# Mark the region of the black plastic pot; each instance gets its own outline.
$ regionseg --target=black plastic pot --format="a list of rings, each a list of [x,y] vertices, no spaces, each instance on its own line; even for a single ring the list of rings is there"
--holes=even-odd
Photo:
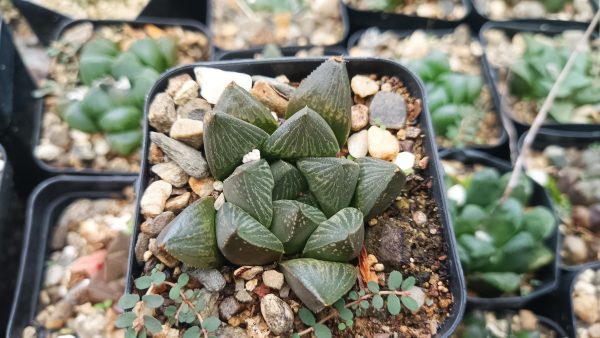
[[[545,129],[541,129],[538,133],[532,145],[532,149],[542,151],[548,146],[553,145],[564,147],[573,147],[583,149],[595,143],[600,143],[600,131],[596,132],[586,133],[562,131]],[[571,272],[583,270],[588,266],[595,264],[595,261],[574,265],[566,265],[560,262],[560,269]],[[528,133],[526,132],[519,140],[518,148],[521,149],[523,144],[524,139]]]
[[[596,262],[585,266],[578,270],[563,274],[560,284],[558,302],[552,302],[549,300],[545,305],[555,310],[559,317],[558,317],[565,328],[569,337],[577,337],[577,319],[574,310],[572,297],[574,286],[580,273],[587,269],[600,270],[600,262]]]
[[[11,0],[13,4],[25,18],[31,27],[33,31],[43,45],[48,46],[55,35],[56,29],[65,21],[70,20],[71,19],[67,16],[28,0]]]
[[[559,277],[558,258],[560,255],[559,250],[560,234],[557,227],[552,236],[545,241],[547,247],[554,252],[555,257],[553,263],[541,268],[535,272],[536,279],[541,281],[540,285],[532,292],[525,296],[515,296],[487,298],[468,296],[467,301],[470,307],[487,310],[492,310],[500,308],[507,309],[516,309],[524,307],[527,303],[533,300],[549,293],[556,289]],[[440,158],[448,160],[457,160],[467,165],[478,164],[494,168],[503,173],[513,170],[510,163],[481,152],[466,149],[468,150],[447,150],[440,152]],[[530,200],[531,206],[543,206],[554,212],[552,203],[544,188],[534,181],[534,187],[533,194]]]
[[[263,47],[257,47],[244,50],[232,51],[227,51],[220,53],[216,59],[219,61],[237,60],[244,59],[254,59],[255,55],[260,53],[263,51]],[[314,46],[294,46],[290,47],[279,47],[284,57],[295,57],[296,53],[300,51],[309,49]],[[346,49],[340,46],[330,46],[328,47],[324,47],[324,56],[331,56],[348,55]]]
[[[332,47],[336,48],[340,45],[344,44],[347,38],[350,33],[351,23],[349,19],[346,9],[341,0],[340,2],[340,16],[343,26],[343,33],[341,39],[335,43],[331,45],[327,45],[322,47]],[[212,19],[212,11],[213,7],[212,2],[216,0],[207,0],[206,15],[206,20],[204,21],[212,33],[215,30]],[[244,52],[247,50],[230,50],[220,47],[215,44],[215,48],[219,53],[232,52]],[[294,47],[309,48],[312,46],[295,46],[284,46],[287,47]],[[255,46],[248,50],[252,50],[256,47],[260,51],[262,46]],[[223,60],[220,57],[219,60]],[[163,0],[168,1],[170,0]]]
[[[502,22],[507,21],[513,21],[511,20],[522,22],[526,22],[530,20],[540,20],[544,21],[548,23],[556,23],[561,24],[565,23],[568,24],[575,21],[550,20],[548,19],[509,19],[501,21],[499,20],[493,20],[488,17],[483,13],[479,11],[476,5],[474,0],[469,0],[472,9],[470,19],[473,23],[482,25],[486,22],[491,21],[498,21]],[[598,2],[595,0],[590,0],[590,2],[594,11],[598,11]]]
[[[25,232],[17,286],[12,306],[10,318],[6,332],[6,337],[21,337],[23,329],[30,324],[35,317],[38,310],[38,301],[43,282],[45,265],[49,249],[49,241],[58,219],[65,208],[76,199],[83,198],[95,199],[102,198],[123,198],[122,193],[123,188],[133,185],[135,178],[130,176],[98,176],[94,177],[76,176],[59,176],[45,181],[38,186],[32,194],[28,202]]]
[[[497,120],[500,125],[501,133],[497,143],[488,145],[470,145],[465,147],[465,148],[478,150],[498,157],[505,158],[508,156],[508,137],[506,131],[503,126],[499,108],[500,104],[495,95],[492,95],[492,105],[494,110],[497,115]],[[360,39],[366,30],[361,30],[356,32],[349,37],[347,50],[349,51],[359,43]],[[484,84],[490,89],[490,95],[492,92],[493,82],[488,73],[483,65],[483,58],[480,58],[482,71],[481,74],[484,80]],[[426,30],[426,34],[431,34],[439,37],[450,34],[455,30],[452,29],[435,29],[431,30]],[[389,30],[391,31],[400,38],[408,38],[415,30]],[[473,35],[474,40],[479,38],[475,35]]]
[[[0,21],[0,135],[3,134],[12,119],[14,89],[15,67],[15,59],[19,56],[13,42],[10,27],[1,20]]]
[[[448,266],[450,277],[450,288],[454,301],[453,309],[450,316],[442,326],[439,332],[439,336],[446,337],[455,330],[463,314],[465,305],[465,286],[461,268],[456,249],[455,241],[446,203],[441,167],[437,155],[437,149],[424,95],[424,88],[418,78],[404,67],[394,62],[387,60],[367,58],[347,58],[347,68],[350,77],[356,74],[368,74],[377,73],[381,75],[396,76],[405,84],[412,95],[423,100],[423,113],[418,117],[425,134],[425,150],[430,159],[426,175],[433,177],[433,198],[439,209],[442,223],[444,227],[444,238],[448,252]],[[253,75],[260,75],[272,77],[284,74],[292,81],[299,81],[304,78],[327,58],[312,58],[310,59],[279,59],[275,60],[239,61],[205,63],[200,65],[231,71],[242,72]],[[150,174],[150,165],[144,160],[137,189],[139,193],[136,205],[136,218],[131,247],[134,248],[143,216],[139,213],[140,199],[149,182]],[[197,65],[183,66],[163,74],[153,87],[146,102],[145,115],[147,117],[150,102],[155,95],[165,90],[169,78],[185,73],[193,76],[193,70]],[[142,268],[135,259],[133,250],[130,250],[130,263],[128,273],[129,291],[132,287],[131,283],[135,277],[140,275]],[[150,145],[148,134],[151,130],[145,122],[145,134],[142,158],[147,158]]]
[[[207,15],[210,11],[210,0],[150,0],[146,6],[139,15],[139,17],[169,18],[186,19],[195,20],[207,25],[207,20],[206,22]]]
[[[159,19],[161,18],[141,18],[134,21],[107,20],[103,21],[81,20],[76,20],[68,22],[61,27],[58,31],[55,40],[59,39],[65,31],[77,25],[88,22],[92,23],[95,28],[106,26],[114,26],[126,24],[136,28],[141,27],[146,24],[153,24],[159,27],[169,27],[178,26],[186,29],[192,31],[200,32],[206,35],[209,40],[209,54],[211,58],[214,54],[214,50],[212,49],[211,36],[206,27],[198,22],[189,20]],[[134,174],[115,171],[100,171],[87,168],[83,169],[65,168],[54,167],[39,159],[34,156],[34,160],[36,165],[43,173],[47,177],[58,175],[71,174],[98,175],[113,175]],[[44,110],[44,106],[42,103],[39,107],[33,122],[34,133],[32,145],[29,149],[29,152],[33,153],[42,135]]]
[[[343,0],[344,6],[346,7],[352,30],[351,34],[357,31],[371,27],[377,27],[381,29],[395,29],[404,30],[427,29],[454,28],[463,22],[469,17],[472,10],[470,1],[466,0],[461,0],[462,5],[465,6],[466,12],[464,17],[458,20],[438,19],[417,16],[378,11],[368,11],[356,9],[349,5]]]
[[[498,69],[494,68],[488,60],[486,50],[486,41],[484,37],[485,32],[492,29],[504,31],[511,39],[516,33],[523,32],[538,33],[551,36],[559,34],[566,30],[585,30],[588,24],[574,22],[556,23],[538,20],[525,22],[521,21],[491,22],[486,23],[482,28],[480,32],[480,39],[484,48],[484,52],[483,57],[484,65],[489,73],[493,83],[492,87],[493,95],[496,96],[501,108],[501,113],[506,115],[514,124],[519,135],[529,129],[530,125],[518,121],[512,116],[511,109],[505,97],[500,92],[498,85],[500,81]],[[595,132],[600,131],[600,124],[580,124],[568,123],[562,124],[554,122],[545,122],[543,127],[547,129],[553,129],[561,131],[566,131]],[[598,38],[598,33],[593,33],[593,39]]]
[[[534,313],[537,318],[539,323],[543,326],[550,329],[556,333],[556,337],[558,338],[571,337],[575,336],[567,336],[563,327],[553,320],[547,317]],[[493,312],[497,314],[504,315],[514,315],[515,311],[497,308]],[[479,308],[469,305],[467,309],[467,316],[470,311],[476,310]]]

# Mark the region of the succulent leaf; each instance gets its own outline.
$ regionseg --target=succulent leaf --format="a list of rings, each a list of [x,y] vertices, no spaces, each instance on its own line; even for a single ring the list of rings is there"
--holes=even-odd
[[[116,57],[112,65],[111,69],[111,73],[114,78],[118,79],[122,77],[125,77],[131,81],[146,68],[140,61],[136,55],[130,52],[124,52]]]
[[[264,149],[268,155],[276,158],[289,159],[296,159],[306,157],[318,157],[335,156],[339,150],[335,135],[324,119],[312,109],[305,107],[299,111],[288,119],[269,137],[265,144]]]
[[[222,262],[222,257],[217,246],[215,227],[215,214],[214,203],[215,201],[213,197],[205,197],[191,204],[182,211],[159,235],[157,239],[157,243],[160,248],[164,248],[168,253],[182,262],[188,265],[199,268],[213,268],[221,266]]]
[[[220,180],[227,178],[242,161],[243,156],[254,149],[261,149],[262,144],[270,136],[258,127],[227,114],[216,114],[208,111],[204,118],[204,134],[203,138],[207,160],[213,176]]]
[[[98,128],[93,119],[84,111],[80,102],[74,102],[69,104],[63,113],[63,117],[70,127],[79,130],[89,133],[93,133],[98,131]]]
[[[313,194],[309,191],[304,191],[296,200],[302,203],[318,208],[320,208],[319,204],[317,200]]]
[[[365,219],[370,219],[380,214],[388,208],[394,201],[399,194],[405,182],[406,178],[403,172],[395,164],[382,160],[368,157],[355,159],[359,166],[359,174],[353,204],[357,208],[365,215]]]
[[[363,215],[358,209],[352,208],[346,208],[341,210],[329,219],[321,223],[308,239],[303,252],[303,257],[313,258],[323,260],[331,261],[346,262],[358,256],[364,241],[364,236]]]
[[[291,96],[288,104],[286,117],[289,118],[297,113],[306,106],[314,110],[324,118],[335,134],[339,147],[344,145],[350,132],[351,123],[350,119],[352,102],[350,90],[348,74],[346,68],[345,61],[339,57],[333,57],[320,65],[309,75],[305,78]]]
[[[273,221],[271,227],[271,231],[283,244],[286,254],[295,254],[301,252],[304,247],[306,242],[315,229],[323,222],[327,220],[324,214],[316,208],[300,202],[292,200],[278,200],[273,202]]]
[[[121,132],[107,134],[107,140],[110,146],[111,150],[123,156],[127,156],[140,147],[143,137],[143,131],[138,129],[139,130],[133,130]]]
[[[135,41],[129,48],[128,51],[136,55],[142,62],[144,64],[153,68],[154,70],[162,72],[166,67],[166,63],[163,57],[160,49],[157,43],[154,39],[150,38],[146,38]]]
[[[110,72],[113,59],[111,56],[96,54],[91,54],[80,58],[79,69],[79,76],[81,80],[84,84],[89,86],[95,80],[104,76]]]
[[[264,159],[247,163],[237,167],[233,173],[223,182],[223,192],[227,201],[234,204],[239,207],[266,227],[270,227],[273,214],[272,194],[274,183],[272,174],[268,164]]]
[[[313,193],[325,215],[329,217],[333,215],[340,210],[350,205],[355,189],[359,174],[359,165],[352,161],[341,158],[308,158],[297,161],[297,166],[306,179],[311,192]]]
[[[142,112],[134,107],[118,107],[108,111],[99,119],[98,124],[101,129],[106,132],[120,132],[139,128],[142,116]]]
[[[218,247],[227,260],[235,264],[242,265],[262,265],[271,263],[280,259],[284,251],[283,245],[276,236],[271,233],[268,229],[253,218],[247,213],[232,203],[226,202],[219,210],[216,217],[217,239]]]
[[[150,68],[146,68],[134,78],[132,92],[138,106],[143,107],[147,96],[150,90],[160,75],[154,70]]]
[[[118,46],[113,42],[107,39],[97,38],[87,42],[82,48],[81,57],[92,55],[102,55],[111,57],[116,56],[119,52]]]
[[[224,90],[214,108],[214,112],[229,114],[258,127],[270,134],[274,132],[278,126],[276,119],[271,115],[270,110],[266,107],[252,95],[233,81]]]
[[[158,45],[164,60],[167,68],[172,66],[177,63],[177,46],[178,40],[173,37],[168,36],[166,37],[162,37],[157,40]]]
[[[286,281],[294,292],[307,307],[314,312],[319,312],[324,308],[333,304],[351,289],[357,278],[356,268],[352,265],[344,263],[323,261],[309,258],[302,258],[282,262],[278,265],[285,277]]]
[[[279,160],[269,165],[274,179],[273,200],[288,200],[295,199],[301,196],[301,194],[307,190],[307,184],[305,179],[297,168],[291,164],[282,160]]]
[[[102,89],[98,87],[89,89],[81,102],[81,106],[84,111],[93,119],[97,119],[113,107],[110,96]]]

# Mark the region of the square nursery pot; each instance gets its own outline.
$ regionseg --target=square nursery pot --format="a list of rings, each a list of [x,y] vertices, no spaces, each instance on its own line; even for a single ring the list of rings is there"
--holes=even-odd
[[[198,22],[190,20],[180,19],[146,18],[140,18],[133,21],[111,20],[101,20],[97,21],[91,20],[76,20],[65,22],[57,32],[53,40],[59,40],[64,33],[71,28],[87,22],[92,23],[95,29],[105,26],[116,26],[126,24],[135,28],[140,28],[147,24],[152,24],[161,27],[181,27],[191,31],[203,33],[208,38],[209,54],[209,60],[214,55],[214,51],[212,47],[212,41],[211,34],[205,26]],[[118,175],[129,174],[134,175],[134,173],[123,172],[107,170],[96,170],[89,168],[78,169],[72,168],[62,168],[53,166],[34,156],[33,156],[35,164],[46,178],[57,175],[75,174],[92,175]],[[33,120],[33,132],[32,143],[28,151],[32,155],[42,136],[43,130],[43,122],[45,111],[45,106],[42,98]]]
[[[559,146],[564,148],[573,147],[580,149],[584,149],[594,144],[600,143],[600,132],[584,133],[563,131],[546,129],[540,129],[532,145],[532,150],[542,151],[547,147],[553,145]],[[561,270],[571,272],[579,271],[595,264],[595,261],[574,265],[565,265],[561,260],[560,265]],[[525,138],[528,133],[527,132],[520,137],[518,146],[519,150],[521,149]]]
[[[219,61],[224,61],[244,59],[254,59],[256,54],[262,53],[264,47],[249,48],[251,49],[232,51],[226,51],[219,53],[216,59]],[[280,50],[284,57],[295,57],[298,52],[312,48],[315,48],[315,46],[291,46],[289,47],[280,47]],[[323,56],[333,56],[348,55],[346,49],[340,46],[328,46],[323,48]]]
[[[25,18],[40,41],[43,45],[48,46],[54,40],[56,33],[65,22],[77,19],[66,14],[58,12],[42,5],[33,0],[11,0],[13,4]],[[139,14],[139,17],[158,17],[169,18],[192,19],[203,23],[207,13],[208,0],[150,0]]]
[[[400,14],[391,12],[376,11],[360,10],[352,7],[346,0],[342,0],[347,10],[352,30],[351,34],[359,30],[371,27],[377,27],[381,29],[416,30],[417,29],[429,29],[452,28],[457,26],[469,17],[472,10],[470,0],[460,0],[465,9],[465,14],[462,18],[456,19],[440,19],[424,17],[413,15]]]
[[[560,253],[559,247],[560,239],[560,234],[557,226],[554,232],[545,242],[546,247],[550,249],[554,254],[554,258],[553,262],[541,268],[535,272],[535,278],[541,282],[532,292],[524,296],[491,297],[487,298],[471,296],[467,296],[467,302],[469,307],[486,310],[492,310],[500,308],[511,309],[518,309],[523,307],[533,300],[539,298],[552,292],[556,289],[560,275],[558,264]],[[440,158],[447,160],[456,160],[468,165],[479,164],[496,169],[501,173],[505,173],[512,170],[512,165],[508,162],[481,152],[466,149],[468,150],[447,150],[440,152]],[[533,180],[533,193],[528,204],[532,206],[542,206],[548,208],[554,215],[554,209],[551,201],[544,188]]]
[[[530,129],[530,125],[519,121],[514,118],[512,114],[512,107],[509,106],[507,99],[501,92],[499,88],[500,79],[499,70],[493,67],[488,58],[486,50],[487,44],[485,37],[485,32],[493,29],[503,31],[510,38],[519,33],[523,33],[542,34],[550,36],[554,36],[560,34],[566,30],[579,30],[583,31],[587,28],[587,24],[574,22],[560,23],[554,23],[546,21],[534,20],[529,21],[488,22],[482,28],[479,33],[483,48],[483,59],[484,65],[492,81],[492,92],[500,106],[500,113],[503,114],[512,121],[519,135]],[[595,132],[600,131],[600,124],[592,124],[560,123],[545,121],[542,128],[562,131]],[[596,32],[592,34],[592,39],[597,39],[599,35]]]
[[[343,26],[343,31],[341,39],[334,44],[321,46],[337,54],[330,54],[326,53],[325,55],[338,55],[336,49],[344,44],[351,30],[351,23],[345,5],[340,0],[339,9],[341,22]],[[237,57],[238,55],[250,52],[251,57],[243,57],[245,58],[253,58],[254,53],[257,51],[261,51],[264,45],[239,50],[223,48],[214,43],[214,45],[217,55],[216,60],[226,60],[241,59],[242,57]],[[206,1],[206,15],[203,21],[211,32],[215,31],[212,14],[214,5],[213,4],[214,1],[222,1],[220,0],[200,0],[202,1]],[[285,56],[292,56],[299,50],[307,48],[314,47],[314,45],[299,46],[297,45],[289,45],[287,46],[279,46],[282,50]],[[236,57],[223,57],[231,51]],[[187,0],[192,2],[197,0]],[[171,2],[171,0],[162,0],[167,1]],[[294,47],[298,47],[298,49],[294,49]],[[213,41],[216,40],[213,36]]]
[[[441,326],[438,332],[439,337],[448,337],[455,329],[462,317],[465,305],[465,286],[449,215],[442,180],[442,172],[437,155],[437,150],[427,108],[423,85],[418,78],[404,67],[394,62],[388,60],[368,58],[346,58],[349,78],[357,74],[372,74],[396,76],[402,81],[412,95],[423,100],[423,111],[418,120],[424,130],[425,136],[425,151],[430,159],[426,174],[433,178],[433,199],[437,203],[444,232],[443,236],[448,252],[450,289],[454,302],[451,314]],[[162,75],[152,89],[146,102],[145,117],[147,118],[150,103],[155,95],[165,90],[170,77],[185,74],[194,75],[194,68],[198,66],[211,67],[227,71],[241,72],[252,75],[260,75],[270,77],[285,75],[292,81],[299,81],[304,78],[327,58],[295,59],[288,58],[271,60],[216,62],[188,65],[173,69]],[[133,290],[132,282],[142,271],[142,267],[136,261],[134,250],[130,249],[127,292]],[[141,171],[136,191],[141,192],[145,191],[150,182],[150,164],[144,160]],[[142,193],[137,196],[135,216],[135,224],[130,248],[134,248],[143,218],[140,212],[140,205]],[[150,146],[150,126],[145,122],[145,134],[142,158],[148,158]]]
[[[498,141],[493,144],[469,145],[464,147],[468,149],[472,149],[487,153],[502,158],[507,158],[508,154],[508,138],[506,130],[504,128],[500,114],[500,103],[497,96],[493,94],[493,81],[489,73],[484,65],[484,57],[479,58],[481,65],[481,75],[484,81],[484,86],[488,87],[490,92],[492,107],[497,117],[498,122],[500,125],[500,135]],[[361,30],[354,33],[349,37],[347,50],[349,51],[359,43],[360,39],[366,30]],[[424,33],[441,37],[453,33],[455,29],[427,29]],[[391,31],[400,38],[406,38],[410,37],[414,30],[388,30]],[[480,39],[474,33],[471,39]],[[437,147],[442,151],[444,148]]]
[[[50,241],[60,215],[70,203],[79,198],[97,199],[104,198],[123,198],[122,189],[134,184],[135,178],[131,176],[97,176],[93,177],[79,176],[60,176],[45,181],[36,188],[28,201],[24,239],[17,284],[13,301],[10,318],[6,332],[6,337],[21,337],[24,329],[34,320],[38,310],[39,295],[44,280],[45,263],[50,251]]]
[[[489,21],[495,21],[502,22],[509,21],[526,22],[531,20],[542,21],[549,23],[556,23],[567,24],[573,22],[579,22],[577,21],[566,21],[554,19],[531,18],[527,19],[522,19],[508,18],[504,20],[495,20],[490,18],[485,14],[479,10],[479,8],[474,4],[479,0],[468,0],[471,4],[472,8],[471,14],[469,18],[473,24],[482,25]],[[598,10],[598,0],[589,0],[590,5],[591,4],[593,12]]]

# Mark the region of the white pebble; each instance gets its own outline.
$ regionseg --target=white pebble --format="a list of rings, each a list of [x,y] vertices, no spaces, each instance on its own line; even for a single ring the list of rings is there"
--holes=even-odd
[[[200,95],[210,103],[215,104],[227,86],[232,82],[234,82],[245,90],[250,91],[252,86],[252,80],[250,75],[244,73],[224,71],[219,69],[207,67],[196,67],[194,70],[196,80],[200,86]]]
[[[412,169],[414,165],[415,161],[415,156],[413,153],[404,151],[396,155],[396,157],[394,160],[394,164],[396,164],[401,170],[406,171]]]
[[[213,189],[220,192],[223,191],[223,182],[218,180],[213,182]]]
[[[461,185],[457,184],[448,189],[447,194],[448,199],[451,200],[455,201],[458,206],[463,206],[466,201],[466,189]]]
[[[355,158],[361,158],[366,156],[368,151],[368,134],[367,130],[363,130],[353,134],[348,138],[348,148],[349,154]]]
[[[224,194],[220,194],[215,201],[214,206],[215,210],[217,210],[217,211],[222,207],[225,202],[225,199]]]
[[[527,175],[530,177],[539,184],[543,186],[547,185],[548,179],[548,175],[545,171],[538,169],[531,169],[527,171]]]
[[[36,147],[34,152],[36,157],[37,158],[44,161],[50,161],[54,160],[59,157],[63,151],[64,150],[59,147],[53,144],[41,144]]]
[[[253,149],[252,151],[243,156],[242,162],[245,163],[247,163],[260,160],[261,156],[260,151],[257,149]]]

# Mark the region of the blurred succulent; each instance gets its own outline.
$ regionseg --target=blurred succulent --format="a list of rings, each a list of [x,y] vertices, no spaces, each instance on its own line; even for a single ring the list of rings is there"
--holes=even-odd
[[[560,37],[550,40],[545,37],[529,34],[522,34],[526,45],[526,50],[522,57],[510,67],[509,83],[511,94],[517,97],[537,103],[541,107],[541,102],[545,99],[572,51],[572,47],[567,46],[559,47]],[[578,107],[585,105],[596,106],[596,113],[589,116],[577,117],[577,122],[600,123],[597,113],[600,109],[600,79],[598,71],[597,59],[600,59],[600,53],[598,49],[580,51],[573,67],[560,87],[555,101],[548,116],[558,123],[571,123],[575,117],[574,112]]]
[[[412,60],[407,63],[408,67],[417,73],[425,83],[428,97],[428,106],[431,113],[432,121],[436,134],[455,141],[458,146],[462,143],[476,143],[475,138],[479,123],[485,112],[480,106],[480,95],[483,85],[482,77],[478,76],[452,72],[448,60],[448,56],[442,52],[434,52],[419,60]]]
[[[459,255],[469,283],[469,288],[482,296],[502,294],[511,294],[517,292],[525,280],[525,275],[531,273],[548,264],[554,259],[553,252],[545,246],[544,240],[550,237],[556,229],[556,221],[552,211],[542,206],[531,207],[527,206],[533,192],[533,184],[527,176],[522,175],[510,198],[503,202],[499,202],[510,177],[510,172],[501,176],[497,170],[492,168],[485,168],[473,173],[469,178],[459,181],[451,177],[449,183],[459,185],[449,188],[466,190],[466,198],[463,203],[457,203],[449,196],[453,204],[451,210]]]
[[[299,107],[297,111],[288,110],[288,118],[280,127],[264,106],[241,88],[231,84],[223,93],[213,111],[205,115],[204,143],[207,161],[214,177],[223,181],[223,193],[226,201],[215,213],[213,197],[204,198],[188,206],[163,231],[156,240],[159,247],[188,266],[207,268],[219,267],[225,260],[238,265],[264,265],[277,262],[289,285],[306,306],[316,312],[334,303],[354,285],[357,277],[355,266],[346,263],[356,258],[363,244],[365,218],[382,212],[393,203],[405,181],[404,174],[395,164],[372,158],[353,160],[335,157],[349,134],[350,95],[348,75],[343,60],[332,58],[321,65],[302,82],[291,99],[290,106]],[[267,157],[242,164],[242,157],[254,149],[260,150]]]
[[[370,10],[379,11],[392,12],[398,7],[404,4],[404,0],[367,0],[366,3],[366,7]]]
[[[84,45],[81,50],[79,69],[79,76],[82,83],[89,87],[82,101],[71,101],[67,103],[62,113],[65,120],[71,128],[76,129],[89,133],[104,133],[113,151],[122,155],[130,154],[140,146],[142,137],[141,122],[143,105],[147,94],[161,72],[176,63],[176,41],[172,38],[163,37],[157,40],[146,38],[134,42],[127,51],[122,52],[114,42],[100,38],[92,40]],[[115,86],[93,83],[107,77],[111,77],[117,80],[126,78],[131,85],[131,89],[120,89]]]
[[[244,3],[250,8],[254,11],[274,13],[283,13],[287,12],[291,13],[295,13],[306,8],[307,8],[307,2],[303,0],[288,0],[284,1],[276,0],[245,0]]]

